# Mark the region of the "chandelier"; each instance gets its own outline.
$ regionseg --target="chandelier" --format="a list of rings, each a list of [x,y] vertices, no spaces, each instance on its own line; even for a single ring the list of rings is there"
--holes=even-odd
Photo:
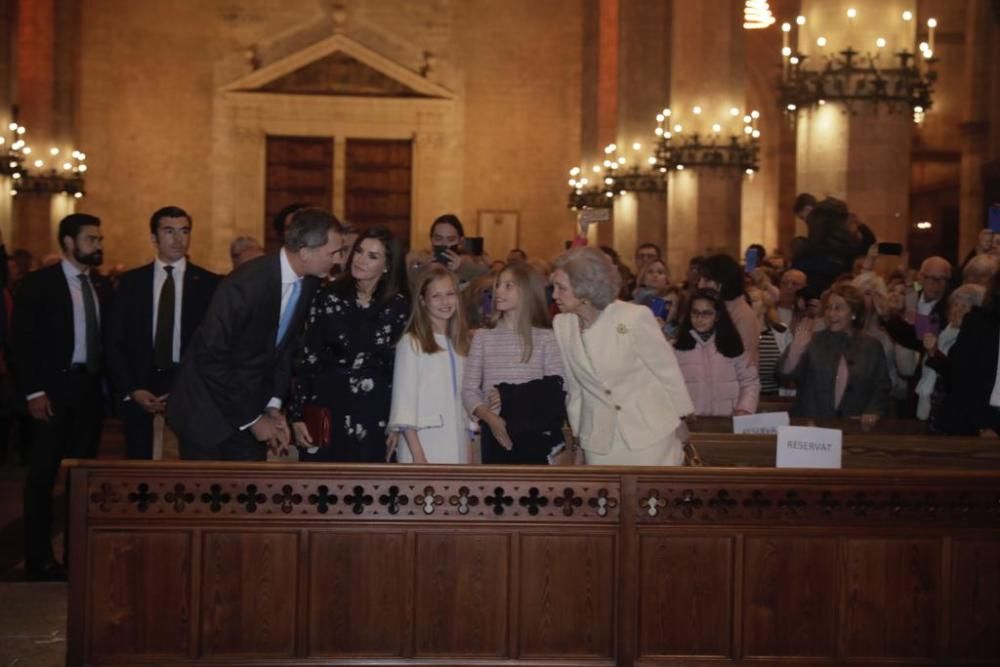
[[[849,112],[859,105],[866,105],[874,111],[884,109],[890,113],[903,112],[912,113],[914,122],[920,123],[933,102],[933,86],[938,76],[933,68],[938,61],[934,56],[934,32],[938,22],[933,17],[927,21],[929,40],[918,45],[919,55],[903,46],[893,54],[885,37],[876,37],[870,45],[860,47],[864,52],[849,44],[839,51],[830,51],[811,57],[789,47],[790,23],[783,23],[782,74],[779,84],[779,98],[782,108],[794,119],[797,111],[831,102],[841,102]],[[820,35],[815,39],[818,51],[831,45],[826,37]],[[857,16],[857,9],[847,9],[847,20],[851,26]],[[904,11],[901,16],[903,22],[911,22],[914,18],[912,11]],[[797,27],[805,26],[806,18],[800,15],[796,20]]]
[[[62,149],[52,146],[45,155],[37,151],[27,144],[27,129],[17,122],[15,110],[14,119],[7,127],[9,134],[5,136],[0,135],[0,175],[12,178],[11,196],[16,196],[22,193],[34,193],[49,194],[64,193],[79,199],[84,196],[84,174],[87,170],[86,155],[75,148],[65,156]]]
[[[769,6],[768,0],[746,0],[744,11],[744,21],[743,25],[744,29],[761,29],[766,28],[773,24],[776,20],[773,15]]]
[[[733,169],[751,175],[759,169],[760,133],[757,124],[760,114],[756,109],[744,114],[736,106],[726,109],[713,121],[699,104],[692,107],[688,129],[681,123],[678,114],[667,107],[657,114],[654,140],[646,157],[642,155],[642,145],[637,142],[631,145],[632,151],[613,143],[605,147],[603,161],[590,167],[575,166],[570,171],[568,204],[571,209],[612,207],[615,198],[632,192],[665,194],[668,173],[694,168]]]

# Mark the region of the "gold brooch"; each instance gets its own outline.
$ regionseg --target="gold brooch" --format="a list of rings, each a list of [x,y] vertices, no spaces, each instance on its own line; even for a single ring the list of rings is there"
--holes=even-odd
[[[623,335],[628,333],[628,329],[626,325],[623,323],[619,323],[617,327],[617,331],[619,334],[623,334]]]

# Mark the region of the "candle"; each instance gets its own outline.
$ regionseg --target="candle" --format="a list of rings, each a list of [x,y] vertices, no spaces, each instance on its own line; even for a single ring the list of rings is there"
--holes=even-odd
[[[935,33],[935,29],[937,26],[937,22],[935,18],[928,18],[927,25],[929,29],[929,49],[932,53],[934,51]]]

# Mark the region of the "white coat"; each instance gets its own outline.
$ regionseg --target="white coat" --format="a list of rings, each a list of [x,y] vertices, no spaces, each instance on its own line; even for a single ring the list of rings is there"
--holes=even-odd
[[[693,413],[694,409],[672,347],[665,338],[649,308],[616,300],[606,307],[587,331],[581,332],[576,314],[561,314],[555,318],[553,327],[563,358],[568,397],[568,420],[584,451],[607,455],[616,441],[633,452],[664,444],[666,439],[672,437],[682,417]]]
[[[412,336],[406,333],[397,344],[394,371],[392,402],[388,429],[393,432],[412,427],[417,431],[428,463],[470,463],[470,451],[467,430],[468,421],[461,401],[460,390],[464,367],[465,358],[455,353],[450,356],[447,349],[431,354],[424,353]],[[404,437],[401,433],[397,450],[400,463],[412,462],[413,458]],[[443,347],[448,343],[445,335],[435,335],[438,344]]]

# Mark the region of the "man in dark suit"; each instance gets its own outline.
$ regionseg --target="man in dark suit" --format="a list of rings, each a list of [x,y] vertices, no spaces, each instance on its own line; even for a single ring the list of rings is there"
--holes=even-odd
[[[341,225],[333,215],[317,207],[297,211],[285,231],[284,247],[276,253],[252,260],[229,275],[218,288],[211,305],[184,358],[167,401],[167,420],[180,438],[181,458],[207,460],[266,460],[267,448],[280,449],[289,445],[289,427],[280,412],[290,379],[292,343],[304,320],[314,289],[346,250]]]
[[[110,377],[116,398],[122,400],[121,414],[124,423],[128,458],[151,459],[153,454],[153,417],[165,411],[166,398],[182,355],[206,312],[221,277],[187,261],[193,223],[189,214],[179,207],[169,206],[155,211],[150,220],[151,240],[156,251],[156,259],[151,263],[122,274],[115,298],[108,357]]]
[[[60,221],[58,232],[63,258],[60,263],[34,272],[25,277],[16,296],[12,325],[12,359],[18,384],[26,399],[31,420],[31,444],[25,488],[24,515],[26,530],[26,577],[31,580],[57,580],[65,577],[65,570],[55,561],[51,541],[52,492],[62,457],[89,458],[96,456],[103,419],[101,385],[102,357],[102,328],[107,326],[111,292],[110,283],[93,270],[103,262],[100,220],[92,215],[71,214]]]

